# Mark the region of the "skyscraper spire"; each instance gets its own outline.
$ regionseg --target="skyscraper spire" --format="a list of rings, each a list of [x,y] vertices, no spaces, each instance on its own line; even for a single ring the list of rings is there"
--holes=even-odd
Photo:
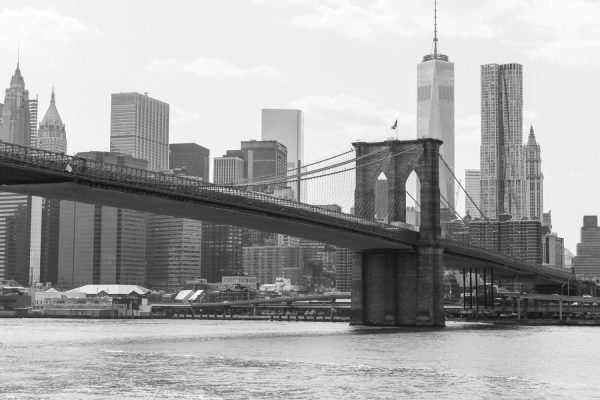
[[[434,0],[434,40],[433,38],[434,44],[434,59],[437,55],[437,44],[438,40],[437,35],[437,0]]]
[[[433,53],[423,56],[423,62],[432,60],[436,60],[449,61],[448,56],[438,53],[438,47],[437,24],[437,0],[434,0],[434,31],[433,42],[434,46]]]

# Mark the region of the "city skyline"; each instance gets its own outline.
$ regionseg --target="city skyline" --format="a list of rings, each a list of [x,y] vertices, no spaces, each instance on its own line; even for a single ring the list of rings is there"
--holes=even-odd
[[[172,105],[171,142],[196,142],[218,156],[241,140],[260,139],[260,108],[296,108],[305,111],[306,162],[331,154],[358,138],[369,140],[391,136],[389,126],[398,118],[401,139],[416,136],[416,104],[415,63],[431,43],[432,11],[429,2],[407,2],[403,4],[334,2],[320,6],[317,2],[276,2],[260,1],[235,3],[243,19],[217,4],[181,3],[189,14],[178,18],[201,18],[203,23],[179,24],[171,31],[154,27],[179,13],[158,2],[142,6],[144,21],[136,21],[137,29],[131,29],[127,10],[139,9],[142,2],[125,3],[123,14],[104,19],[109,9],[92,4],[84,10],[69,2],[53,2],[52,8],[41,2],[8,2],[0,18],[10,22],[0,37],[6,62],[0,68],[2,75],[10,78],[15,67],[17,42],[21,48],[21,69],[28,83],[31,98],[38,93],[40,104],[48,104],[52,80],[60,88],[61,116],[68,126],[69,153],[108,149],[110,92],[143,91]],[[461,177],[465,168],[478,168],[479,124],[479,67],[486,63],[521,62],[524,70],[524,128],[535,124],[538,141],[544,149],[545,209],[553,209],[555,230],[566,238],[566,246],[574,250],[582,214],[598,214],[593,195],[574,199],[561,193],[566,184],[573,193],[582,193],[590,176],[593,145],[581,149],[582,155],[566,154],[560,136],[566,134],[576,142],[591,139],[593,101],[586,101],[599,83],[586,80],[600,61],[594,50],[600,43],[598,35],[588,31],[597,23],[599,5],[583,1],[565,2],[479,2],[475,7],[465,1],[438,3],[441,51],[452,56],[456,70],[456,173]],[[225,18],[240,27],[250,41],[260,44],[244,49],[238,33],[214,23]],[[199,38],[192,48],[173,39],[182,34]],[[209,42],[215,32],[224,38],[217,45]],[[32,21],[35,29],[25,27],[18,21]],[[121,43],[116,41],[120,34],[127,38]]]

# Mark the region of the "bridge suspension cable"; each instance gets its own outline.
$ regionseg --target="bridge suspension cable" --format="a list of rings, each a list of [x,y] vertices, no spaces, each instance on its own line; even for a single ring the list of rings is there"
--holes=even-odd
[[[291,182],[310,180],[341,173],[353,170],[359,167],[363,167],[399,156],[421,148],[421,146],[414,146],[414,147],[392,155],[387,155],[377,159],[361,164],[357,162],[371,156],[390,150],[387,146],[379,150],[351,159],[339,162],[329,166],[319,168],[315,170],[303,172],[299,174],[287,176],[277,179],[267,180],[255,182],[241,183],[230,185],[224,185],[230,187],[248,187],[272,185],[279,185]],[[318,173],[323,172],[349,164],[354,162],[356,165],[352,167],[318,175],[310,176]]]
[[[308,164],[302,165],[298,167],[288,169],[284,172],[273,173],[257,177],[250,179],[246,178],[242,181],[245,183],[237,182],[226,186],[253,186],[252,183],[256,181],[264,182],[283,175],[287,175],[293,172],[297,173],[299,169],[301,170],[306,168],[336,159],[349,154],[355,152],[354,148],[349,150]],[[261,185],[265,185],[262,182]]]
[[[490,222],[490,220],[483,212],[479,206],[472,198],[470,195],[463,186],[461,182],[457,178],[452,170],[448,165],[441,154],[438,155],[446,168],[451,174],[453,178],[458,184],[459,186],[471,202],[476,208],[479,212],[482,217],[488,222]]]
[[[319,168],[315,170],[302,172],[299,173],[297,168],[286,171],[289,172],[297,172],[293,176],[283,172],[269,175],[266,177],[276,177],[273,179],[264,179],[264,177],[259,177],[248,180],[227,185],[225,186],[234,187],[246,187],[261,186],[277,184],[288,182],[297,181],[299,177],[312,174],[350,163],[356,160],[358,158],[353,158],[328,166]],[[355,150],[352,150],[327,159],[315,162],[310,165],[316,165],[326,161],[331,160],[350,153]],[[387,149],[385,148],[377,152],[374,152],[375,154]],[[366,157],[373,154],[367,154],[362,157]],[[307,165],[301,168],[307,168],[309,165]]]

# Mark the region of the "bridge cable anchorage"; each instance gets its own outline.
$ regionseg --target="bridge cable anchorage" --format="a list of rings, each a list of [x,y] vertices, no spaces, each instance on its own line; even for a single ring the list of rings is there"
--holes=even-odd
[[[360,157],[338,163],[312,171],[305,172],[300,174],[274,180],[252,183],[243,183],[231,185],[224,185],[224,186],[233,188],[238,187],[251,187],[255,186],[278,185],[291,182],[297,182],[299,177],[303,181],[305,180],[314,179],[339,173],[344,172],[376,163],[378,163],[389,158],[393,158],[410,152],[421,147],[419,145],[393,155],[387,155],[379,159],[362,164],[359,164],[349,168],[321,175],[311,177],[311,175],[329,170],[364,159],[365,158],[384,151],[388,151],[388,148],[371,153],[366,154]]]
[[[265,186],[276,184],[291,182],[297,182],[300,177],[316,173],[327,170],[354,162],[359,159],[365,158],[370,156],[387,150],[387,148],[383,148],[383,149],[370,153],[364,155],[360,157],[347,160],[328,166],[319,168],[315,170],[298,173],[294,175],[289,175],[281,179],[282,173],[273,174],[278,178],[257,181],[261,178],[257,178],[240,183],[232,184],[226,186],[233,187],[242,187]],[[312,165],[319,164],[319,162],[316,162]],[[346,152],[344,154],[348,154],[351,152]]]
[[[459,185],[459,186],[471,202],[476,208],[487,222],[491,222],[489,218],[485,215],[479,206],[472,198],[470,195],[463,186],[461,182],[457,178],[452,170],[448,165],[441,154],[439,154],[439,156],[448,171],[450,172],[454,179]]]
[[[355,152],[354,147],[348,151],[331,156],[324,159],[313,162],[308,164],[302,165],[300,167],[290,168],[283,172],[278,172],[270,174],[264,175],[250,179],[245,178],[244,183],[253,182],[259,180],[268,182],[269,178],[274,178],[283,175],[287,175],[292,172],[297,173],[299,168],[303,169],[335,159],[346,155]],[[242,182],[234,182],[237,184]]]

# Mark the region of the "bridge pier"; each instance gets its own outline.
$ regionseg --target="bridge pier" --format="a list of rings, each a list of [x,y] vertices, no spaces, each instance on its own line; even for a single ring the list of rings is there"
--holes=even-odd
[[[395,326],[444,326],[445,322],[442,291],[443,287],[443,250],[439,247],[421,246],[414,253],[394,250],[379,250],[357,254],[354,261],[351,324],[356,325]]]
[[[357,215],[368,218],[374,218],[374,187],[379,175],[384,172],[390,186],[391,199],[388,203],[388,215],[391,221],[405,222],[405,211],[406,181],[413,170],[419,178],[421,215],[418,244],[408,250],[372,249],[358,254],[354,262],[351,324],[436,327],[446,325],[443,304],[443,249],[441,243],[439,168],[439,151],[442,141],[430,138],[424,138],[413,141],[391,141],[374,143],[354,142],[357,156],[365,156],[364,166],[356,169],[355,210]],[[385,148],[394,158],[394,162],[373,160],[368,155]],[[417,154],[412,151],[416,149],[420,149]]]

